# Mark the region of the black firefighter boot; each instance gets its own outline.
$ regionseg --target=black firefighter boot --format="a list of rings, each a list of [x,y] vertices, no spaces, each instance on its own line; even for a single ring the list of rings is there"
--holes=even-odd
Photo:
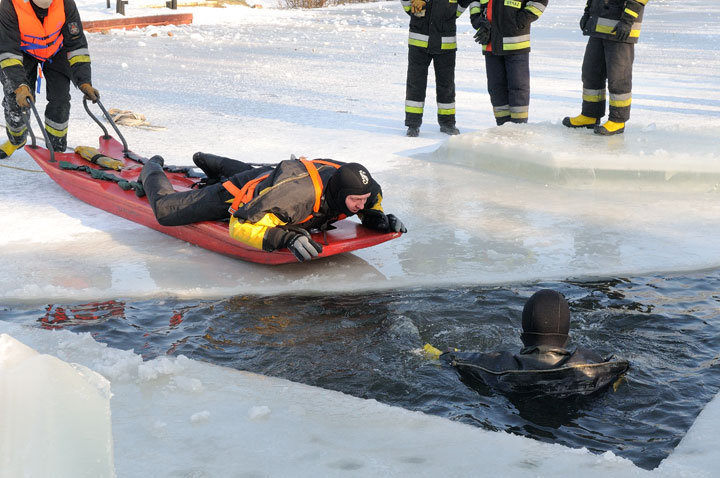
[[[161,156],[157,155],[146,161],[138,178],[138,182],[142,185],[142,191],[136,191],[136,195],[141,196],[146,195],[153,209],[156,200],[162,196],[174,192],[172,185],[163,170],[164,160]]]
[[[454,124],[441,124],[440,127],[440,131],[443,133],[450,135],[459,135],[460,131],[458,130]]]

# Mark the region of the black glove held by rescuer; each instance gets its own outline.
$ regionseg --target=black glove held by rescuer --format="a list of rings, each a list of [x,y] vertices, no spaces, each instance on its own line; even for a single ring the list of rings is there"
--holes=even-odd
[[[489,21],[485,18],[479,18],[481,19],[473,23],[473,27],[477,29],[477,31],[474,36],[475,41],[480,44],[488,44],[490,40],[491,30],[491,25]]]
[[[307,235],[297,233],[289,239],[286,247],[290,250],[300,263],[301,262],[316,257],[321,253],[323,249],[322,245],[312,239]]]
[[[629,37],[630,33],[632,29],[632,24],[624,21],[619,21],[611,32],[615,33],[615,38],[621,42],[625,42]]]

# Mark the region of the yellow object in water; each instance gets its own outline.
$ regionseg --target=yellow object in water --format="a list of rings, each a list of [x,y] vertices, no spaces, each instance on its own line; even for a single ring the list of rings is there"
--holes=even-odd
[[[124,166],[123,162],[104,155],[95,148],[87,146],[77,146],[74,151],[84,159],[88,161],[99,165],[109,169],[119,170]]]
[[[426,356],[431,359],[438,359],[439,357],[443,352],[435,347],[428,343],[426,343],[423,348],[423,351]]]

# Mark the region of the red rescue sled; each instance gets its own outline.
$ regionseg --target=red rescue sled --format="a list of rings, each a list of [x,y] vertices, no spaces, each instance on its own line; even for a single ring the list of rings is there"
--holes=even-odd
[[[124,190],[116,182],[93,178],[88,172],[60,168],[61,161],[105,171],[128,181],[137,181],[144,159],[128,150],[127,144],[105,109],[98,100],[98,104],[122,141],[122,144],[109,135],[105,127],[89,110],[85,100],[85,108],[88,113],[103,130],[104,134],[99,139],[99,153],[123,161],[125,165],[120,171],[105,169],[84,159],[76,153],[54,153],[37,145],[31,131],[32,144],[25,146],[25,150],[55,182],[75,197],[98,208],[215,252],[252,262],[272,265],[298,262],[293,254],[286,249],[270,252],[255,249],[231,238],[229,234],[227,221],[208,221],[182,226],[163,226],[158,223],[146,197],[137,197],[133,189]],[[346,219],[334,223],[335,229],[327,231],[325,236],[320,233],[313,234],[313,239],[323,245],[323,251],[318,257],[325,257],[373,246],[398,237],[401,233],[380,233],[364,227],[356,222]],[[185,173],[166,172],[176,191],[188,190],[199,178],[188,177]],[[33,104],[32,109],[40,125],[40,120]]]

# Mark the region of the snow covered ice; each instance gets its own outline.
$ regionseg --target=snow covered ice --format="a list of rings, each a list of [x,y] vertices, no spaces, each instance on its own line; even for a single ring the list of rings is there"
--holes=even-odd
[[[580,68],[585,42],[577,27],[584,1],[552,0],[543,17],[532,28],[530,124],[495,127],[486,87],[484,63],[465,14],[459,21],[456,79],[459,138],[439,134],[434,113],[434,85],[430,74],[426,113],[419,139],[404,137],[403,113],[407,48],[407,17],[397,1],[351,5],[315,10],[283,10],[263,1],[265,8],[193,8],[194,24],[89,34],[94,80],[106,106],[139,112],[166,130],[122,129],[131,149],[142,155],[162,154],[168,164],[190,164],[194,151],[205,151],[255,162],[276,162],[295,154],[365,163],[384,189],[384,208],[403,219],[410,232],[398,240],[351,254],[305,264],[269,268],[228,259],[103,212],[73,198],[44,175],[24,151],[15,153],[0,171],[0,300],[7,303],[159,296],[226,297],[234,294],[340,291],[432,285],[485,284],[703,269],[720,266],[720,156],[717,139],[720,135],[720,3],[711,0],[687,0],[680,15],[674,2],[655,0],[648,5],[635,63],[632,116],[623,137],[598,138],[589,131],[570,131],[560,125],[562,117],[580,112]],[[139,476],[152,469],[171,476],[222,476],[219,466],[241,460],[257,475],[337,474],[428,475],[451,471],[464,476],[483,470],[545,475],[582,468],[589,475],[712,476],[718,437],[708,426],[720,414],[718,398],[710,403],[676,451],[653,473],[638,469],[626,460],[545,445],[510,435],[489,432],[309,387],[178,359],[145,363],[136,354],[109,349],[86,336],[21,329],[0,321],[0,330],[38,350],[87,367],[110,380],[115,468],[118,476]],[[71,145],[94,145],[100,132],[80,107],[80,94],[75,91],[68,138]],[[115,16],[102,2],[78,0],[84,21]],[[158,13],[139,2],[127,6],[128,17]],[[554,463],[542,461],[549,449],[563,457]],[[161,450],[184,450],[191,441],[193,453],[157,453]]]

